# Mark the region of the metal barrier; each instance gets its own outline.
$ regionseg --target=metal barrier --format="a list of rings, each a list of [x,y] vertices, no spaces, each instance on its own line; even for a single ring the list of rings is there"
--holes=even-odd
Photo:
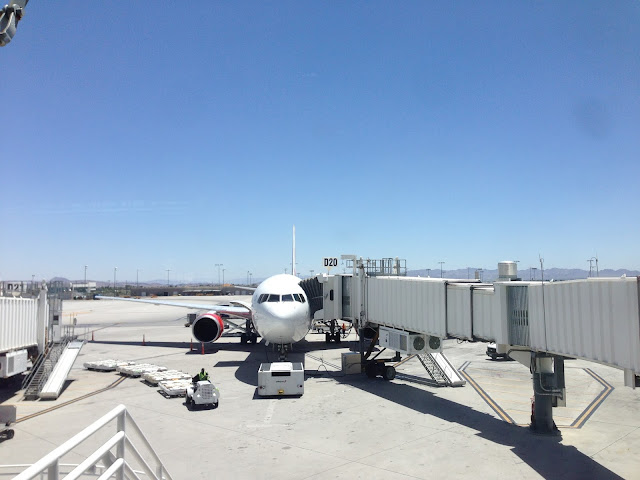
[[[56,480],[60,479],[61,458],[70,452],[80,444],[91,437],[112,421],[117,420],[116,433],[82,462],[65,476],[65,480],[74,480],[93,472],[97,466],[106,470],[98,478],[105,479],[115,475],[118,480],[126,478],[139,478],[127,459],[133,459],[142,471],[151,478],[157,480],[173,480],[142,432],[129,413],[124,405],[120,405],[83,430],[15,477],[15,480],[23,480],[34,479],[43,475],[50,480]],[[136,432],[146,447],[155,465],[155,470],[150,466],[133,444],[127,432],[132,429]],[[98,462],[102,462],[102,466],[98,466]],[[116,453],[112,453],[113,448]]]
[[[31,464],[4,464],[0,466],[0,479],[8,478],[13,480],[16,474],[24,469],[31,466]],[[96,465],[93,469],[89,469],[83,476],[83,478],[92,478],[99,479],[107,469],[107,467],[103,465]],[[76,467],[80,464],[74,463],[59,463],[59,473],[63,478]],[[146,475],[144,471],[136,470],[132,470],[138,477]],[[39,478],[44,479],[46,475],[44,471],[40,473]]]

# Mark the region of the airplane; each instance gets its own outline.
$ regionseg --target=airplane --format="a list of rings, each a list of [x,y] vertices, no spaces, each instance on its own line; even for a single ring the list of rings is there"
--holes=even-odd
[[[280,274],[266,278],[254,291],[250,305],[243,302],[233,301],[228,305],[199,304],[165,301],[154,299],[139,299],[116,297],[96,296],[100,299],[119,300],[160,305],[176,306],[207,311],[198,315],[191,325],[194,338],[203,343],[214,342],[222,336],[225,326],[222,316],[240,317],[246,320],[245,331],[241,336],[241,343],[251,342],[256,343],[258,334],[265,340],[266,345],[273,344],[279,352],[281,360],[285,358],[292,344],[303,339],[312,328],[313,320],[309,300],[306,293],[300,285],[301,279],[295,275],[295,225],[293,231],[292,265],[294,266],[292,274]],[[236,328],[243,328],[227,317],[226,321]]]

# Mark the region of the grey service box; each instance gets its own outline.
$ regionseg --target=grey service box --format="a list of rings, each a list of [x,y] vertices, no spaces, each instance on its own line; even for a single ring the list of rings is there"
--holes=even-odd
[[[342,370],[343,374],[347,375],[354,374],[361,374],[361,354],[357,352],[347,352],[341,354],[342,366]]]
[[[301,362],[275,362],[273,363],[262,363],[258,371],[258,396],[299,396],[304,394],[304,368]]]
[[[9,352],[0,356],[0,378],[7,378],[21,373],[27,370],[28,352],[27,350],[18,350],[20,351]]]

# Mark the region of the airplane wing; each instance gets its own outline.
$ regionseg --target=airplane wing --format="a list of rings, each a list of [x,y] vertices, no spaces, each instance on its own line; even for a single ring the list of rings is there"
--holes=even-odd
[[[191,309],[214,311],[217,313],[251,319],[251,311],[247,303],[232,301],[230,305],[202,304],[198,304],[183,302],[156,300],[158,299],[141,299],[117,297],[97,296],[94,298],[106,300],[116,300],[161,305],[180,307]]]

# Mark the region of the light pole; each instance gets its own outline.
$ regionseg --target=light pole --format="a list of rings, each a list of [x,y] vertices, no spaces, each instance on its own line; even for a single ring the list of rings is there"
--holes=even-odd
[[[171,271],[170,269],[166,269],[167,273],[167,285],[170,286],[170,271]]]
[[[222,266],[223,268],[223,264],[219,263],[221,264],[215,264],[215,268],[216,266],[218,270],[218,284],[220,284],[220,270]]]
[[[314,274],[314,270],[312,268],[310,271],[310,275],[312,278]]]
[[[429,268],[425,269],[427,270],[427,277],[430,277],[430,273],[431,269]]]
[[[84,277],[85,291],[88,292],[87,279],[87,271],[88,265],[85,265],[84,268]]]
[[[118,267],[114,267],[114,296],[117,296],[116,281],[116,274]]]
[[[443,278],[443,267],[442,267],[445,262],[444,261],[440,261],[438,262],[440,265],[440,272],[441,274],[440,278]]]
[[[224,274],[226,270],[224,267],[222,270],[222,284],[224,284]]]
[[[249,279],[250,273],[251,272],[247,271],[247,287],[249,284]]]
[[[598,258],[596,255],[595,257],[591,257],[588,261],[590,264],[589,277],[593,276],[592,275],[592,263],[595,259],[596,267],[596,276],[600,277],[599,276]]]
[[[537,267],[532,267],[533,275],[533,279],[535,282],[536,278],[536,275]]]
[[[253,281],[252,283],[252,274],[250,271],[249,275],[249,279],[250,283],[248,284],[252,285]]]
[[[137,269],[136,272],[136,288],[139,288],[139,269]]]
[[[467,267],[467,279],[470,279],[470,267]]]

